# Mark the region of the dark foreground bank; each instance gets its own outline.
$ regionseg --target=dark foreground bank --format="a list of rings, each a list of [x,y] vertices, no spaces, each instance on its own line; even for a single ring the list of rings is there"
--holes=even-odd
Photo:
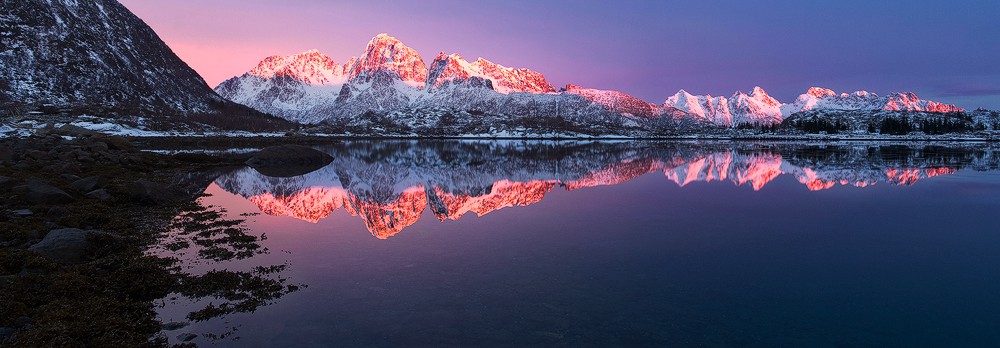
[[[261,267],[248,272],[214,271],[203,274],[189,274],[177,267],[175,259],[151,255],[147,251],[165,231],[180,231],[189,238],[169,247],[179,249],[195,245],[202,247],[201,257],[212,260],[243,258],[264,252],[259,243],[260,237],[245,233],[241,220],[225,220],[216,212],[198,204],[200,188],[171,184],[178,175],[244,162],[250,155],[215,156],[183,154],[174,156],[143,151],[124,138],[76,128],[42,130],[29,137],[0,139],[0,347],[167,347],[167,336],[192,336],[183,330],[187,322],[160,323],[155,316],[156,301],[172,294],[193,298],[211,298],[213,303],[186,316],[189,321],[199,321],[232,313],[250,311],[298,288],[275,276],[283,266]]]

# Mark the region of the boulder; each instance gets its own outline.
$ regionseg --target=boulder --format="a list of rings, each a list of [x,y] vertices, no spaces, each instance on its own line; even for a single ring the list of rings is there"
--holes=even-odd
[[[135,152],[136,150],[132,143],[122,136],[118,135],[113,135],[106,139],[108,145],[111,149],[128,151],[131,152]]]
[[[15,180],[9,177],[4,176],[0,176],[0,189],[5,189],[14,186],[16,182]]]
[[[5,146],[0,146],[0,162],[12,162],[16,160],[16,154],[12,148]]]
[[[328,154],[321,151],[304,146],[298,145],[281,145],[266,148],[255,153],[246,163],[262,174],[275,177],[286,177],[302,175],[316,170],[325,166],[333,161],[333,157]]]
[[[103,142],[95,142],[90,145],[90,150],[95,153],[105,152],[109,152],[109,147],[107,143]]]
[[[28,248],[44,257],[51,258],[59,262],[72,264],[81,262],[86,250],[89,245],[86,237],[87,231],[74,228],[68,228],[66,229],[59,229],[50,231],[40,242]]]
[[[69,214],[71,212],[67,208],[60,206],[52,206],[46,214],[46,219],[57,219]]]
[[[151,182],[144,179],[139,179],[133,186],[130,195],[132,201],[140,204],[153,206],[180,202],[191,199],[191,196],[184,190],[175,186],[171,186],[163,185]]]
[[[97,189],[99,190],[94,190],[85,194],[86,197],[91,199],[102,200],[107,200],[112,198],[111,194],[109,193],[104,189]]]
[[[92,136],[97,135],[97,132],[81,127],[70,124],[65,125],[60,127],[53,130],[52,132],[56,134],[61,135],[76,137],[88,137]]]
[[[30,204],[45,204],[50,205],[71,203],[75,201],[73,197],[64,191],[48,184],[37,178],[33,177],[28,180],[28,184],[26,185],[26,197]]]
[[[90,192],[104,187],[108,184],[108,180],[98,176],[93,176],[81,179],[74,182],[70,185],[70,188],[75,191],[83,193]]]

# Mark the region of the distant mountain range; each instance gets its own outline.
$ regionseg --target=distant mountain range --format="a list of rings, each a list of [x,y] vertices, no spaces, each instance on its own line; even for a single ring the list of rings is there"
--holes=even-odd
[[[621,92],[585,88],[569,85],[557,92],[542,74],[531,70],[509,68],[482,58],[470,63],[457,54],[440,53],[427,70],[420,55],[396,39],[382,33],[371,40],[363,54],[341,65],[315,50],[285,57],[269,56],[247,74],[227,80],[215,88],[220,95],[253,108],[299,122],[316,123],[372,112],[387,112],[410,108],[444,108],[517,117],[557,117],[581,123],[600,121],[629,125],[647,126],[660,118],[686,118],[728,128],[742,124],[772,125],[797,112],[817,109],[873,111],[878,110],[941,112],[964,111],[957,107],[919,99],[911,93],[894,93],[884,97],[863,91],[839,95],[828,89],[812,88],[792,103],[780,103],[758,86],[748,94],[738,92],[730,97],[694,96],[682,90],[661,104],[648,103]]]

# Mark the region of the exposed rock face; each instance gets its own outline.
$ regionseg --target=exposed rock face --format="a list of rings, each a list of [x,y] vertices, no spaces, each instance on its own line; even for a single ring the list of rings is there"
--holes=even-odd
[[[81,262],[89,245],[86,237],[87,232],[83,230],[72,228],[60,229],[50,231],[43,239],[40,243],[31,246],[29,249],[36,252],[42,256],[54,259],[60,262],[72,264]]]
[[[41,103],[65,106],[99,103],[127,107],[149,107],[154,111],[209,111],[208,101],[221,102],[200,77],[173,53],[149,27],[117,1],[101,0],[82,2],[66,0],[45,1],[37,0],[25,0],[4,5],[8,13],[0,18],[0,27],[5,34],[2,41],[6,49],[0,53],[0,77],[6,81],[3,92],[12,100],[30,104]]]

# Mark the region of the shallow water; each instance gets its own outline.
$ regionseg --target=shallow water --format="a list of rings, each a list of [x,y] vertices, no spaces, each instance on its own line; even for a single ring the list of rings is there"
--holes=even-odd
[[[212,341],[200,336],[194,342],[225,347],[613,346],[804,347],[990,347],[1000,340],[1000,227],[1000,179],[993,147],[973,144],[887,146],[883,144],[670,143],[434,142],[342,142],[320,147],[337,158],[331,165],[300,177],[270,179],[247,167],[211,173],[192,182],[208,183],[204,203],[224,208],[231,215],[262,212],[246,222],[251,232],[265,235],[270,253],[243,260],[214,263],[195,260],[189,250],[181,256],[194,272],[216,268],[245,269],[258,265],[289,264],[280,277],[308,286],[250,314],[235,314],[166,333],[172,338],[181,332],[216,333],[237,329],[230,338]],[[209,300],[194,303],[180,299],[166,302],[160,313],[164,321],[177,321]]]

